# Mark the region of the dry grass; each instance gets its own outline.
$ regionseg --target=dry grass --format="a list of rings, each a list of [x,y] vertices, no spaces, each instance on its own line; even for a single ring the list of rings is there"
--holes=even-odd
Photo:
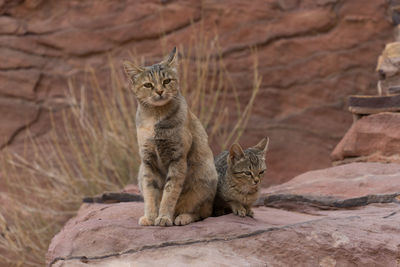
[[[95,69],[86,69],[87,78],[85,83],[79,84],[73,80],[69,81],[68,108],[61,112],[54,113],[51,117],[53,128],[46,138],[27,138],[26,147],[27,154],[16,154],[9,151],[2,152],[0,175],[5,188],[0,195],[0,203],[7,203],[0,209],[0,265],[21,266],[44,266],[44,257],[51,239],[60,229],[67,219],[74,215],[80,204],[83,196],[90,196],[105,191],[121,190],[128,182],[135,182],[139,160],[137,150],[134,115],[136,106],[135,98],[124,86],[124,78],[120,67],[120,63],[110,59],[109,71],[110,81],[107,88],[101,88]],[[243,108],[238,101],[235,110],[229,110],[226,104],[226,95],[236,95],[236,90],[231,82],[223,61],[220,57],[216,39],[211,40],[202,36],[203,40],[193,39],[193,43],[185,52],[180,61],[181,88],[193,112],[197,114],[209,134],[210,142],[220,144],[219,149],[224,149],[228,145],[238,139],[247,123],[251,110],[251,106],[258,91],[261,80],[257,72],[257,63],[255,59],[253,93],[247,105]],[[233,128],[228,125],[228,112],[236,112],[237,121]]]

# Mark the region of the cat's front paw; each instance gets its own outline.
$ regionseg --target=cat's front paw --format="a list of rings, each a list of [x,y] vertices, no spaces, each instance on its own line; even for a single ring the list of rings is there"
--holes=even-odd
[[[162,216],[157,217],[155,221],[155,224],[153,225],[160,226],[172,226],[173,224],[172,219],[169,217],[164,215],[160,215]]]
[[[246,209],[243,207],[234,207],[233,209],[232,207],[232,212],[236,215],[240,216],[241,217],[245,217],[246,215]]]
[[[151,219],[146,216],[142,216],[139,220],[139,225],[144,226],[150,226],[154,225],[154,219]]]

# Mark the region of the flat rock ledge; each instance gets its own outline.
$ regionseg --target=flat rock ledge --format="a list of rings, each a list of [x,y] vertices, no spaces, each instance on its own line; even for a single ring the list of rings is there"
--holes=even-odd
[[[108,204],[84,203],[78,212],[52,240],[46,257],[48,266],[151,266],[157,264],[163,266],[355,266],[398,266],[400,262],[400,165],[375,163],[354,163],[302,174],[285,184],[265,189],[259,203],[262,206],[254,207],[255,218],[241,218],[231,214],[219,217],[212,217],[183,227],[142,227],[137,224],[138,219],[143,213],[143,202],[124,202]],[[353,204],[341,206],[331,204],[342,202]]]

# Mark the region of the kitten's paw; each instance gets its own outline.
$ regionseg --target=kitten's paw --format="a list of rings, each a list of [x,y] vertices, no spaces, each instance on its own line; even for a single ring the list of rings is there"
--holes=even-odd
[[[249,208],[246,213],[246,215],[252,218],[254,218],[254,212]]]
[[[175,218],[174,224],[176,225],[180,225],[181,226],[189,224],[195,221],[194,216],[192,214],[184,213],[185,214],[181,214]]]
[[[144,226],[150,226],[154,225],[154,220],[151,219],[145,216],[142,216],[139,220],[139,225]]]
[[[160,226],[172,226],[173,224],[172,219],[167,216],[163,215],[158,217],[157,217],[155,221],[155,224],[153,225]]]
[[[245,217],[246,215],[246,209],[242,207],[238,207],[240,208],[233,208],[232,210],[234,214],[239,216],[241,217]]]

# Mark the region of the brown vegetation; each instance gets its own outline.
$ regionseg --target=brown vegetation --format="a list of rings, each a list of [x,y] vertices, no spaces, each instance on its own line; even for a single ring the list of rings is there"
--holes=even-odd
[[[53,129],[46,140],[39,142],[32,136],[27,139],[25,154],[4,153],[1,173],[5,180],[6,192],[1,200],[4,204],[11,203],[13,207],[0,209],[0,240],[1,262],[14,265],[35,266],[44,264],[44,255],[51,239],[67,219],[74,215],[84,196],[91,196],[107,190],[119,190],[130,182],[136,182],[136,177],[139,159],[137,153],[134,116],[136,107],[134,96],[125,88],[119,63],[110,58],[109,68],[110,80],[110,88],[100,88],[95,69],[86,69],[87,83],[77,84],[69,80],[68,109],[51,116]],[[253,93],[248,105],[243,107],[238,103],[235,111],[229,110],[224,101],[227,94],[236,94],[235,89],[230,82],[229,75],[221,58],[217,56],[219,51],[216,43],[206,39],[193,39],[193,45],[185,50],[180,62],[181,88],[192,109],[197,115],[209,133],[209,141],[216,144],[222,149],[239,138],[248,120],[254,99],[258,91],[261,80],[257,72],[257,63],[255,59]],[[233,129],[227,129],[228,115],[234,111],[238,121]],[[208,97],[207,90],[213,90],[212,98]],[[62,123],[54,122],[62,119]]]

